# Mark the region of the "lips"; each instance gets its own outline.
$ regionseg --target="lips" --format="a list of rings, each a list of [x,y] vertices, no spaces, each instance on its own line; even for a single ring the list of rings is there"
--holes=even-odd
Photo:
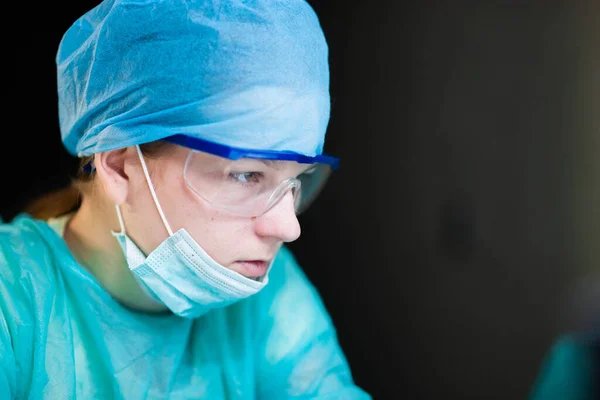
[[[264,276],[266,272],[269,265],[268,261],[258,260],[243,260],[235,263],[237,267],[238,272],[245,276],[249,278],[256,278]]]

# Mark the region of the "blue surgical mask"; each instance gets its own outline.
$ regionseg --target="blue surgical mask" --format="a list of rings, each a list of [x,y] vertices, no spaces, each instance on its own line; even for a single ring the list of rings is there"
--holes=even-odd
[[[116,206],[121,232],[112,232],[122,248],[127,264],[143,290],[155,301],[164,305],[176,315],[186,318],[197,318],[216,308],[225,307],[259,292],[268,282],[268,276],[272,263],[261,280],[253,280],[223,266],[210,257],[184,228],[173,233],[165,218],[153,188],[142,154],[138,147],[138,152],[147,181],[158,209],[170,236],[147,256],[141,250],[126,233],[119,205]]]

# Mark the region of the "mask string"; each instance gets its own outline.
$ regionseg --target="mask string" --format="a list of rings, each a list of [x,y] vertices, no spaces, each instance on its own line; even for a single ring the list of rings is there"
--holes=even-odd
[[[123,220],[119,205],[117,204],[115,205],[117,214],[119,221],[120,228],[120,232],[117,233],[119,234],[125,234],[125,229]]]
[[[150,190],[153,198],[156,205],[161,218],[170,236],[174,235],[166,219],[162,209],[158,200],[150,178],[146,164],[142,153],[139,145],[135,145],[136,149],[141,162],[144,173]]]

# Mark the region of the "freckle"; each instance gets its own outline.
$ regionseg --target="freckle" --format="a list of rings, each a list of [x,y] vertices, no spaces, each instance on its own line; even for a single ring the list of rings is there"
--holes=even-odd
[[[252,222],[253,221],[256,221],[257,217],[255,216],[251,217]]]

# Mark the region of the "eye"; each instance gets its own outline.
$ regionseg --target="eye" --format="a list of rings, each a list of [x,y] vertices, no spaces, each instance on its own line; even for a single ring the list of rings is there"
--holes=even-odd
[[[262,172],[230,172],[229,174],[230,178],[240,183],[244,184],[259,183],[263,176]]]

